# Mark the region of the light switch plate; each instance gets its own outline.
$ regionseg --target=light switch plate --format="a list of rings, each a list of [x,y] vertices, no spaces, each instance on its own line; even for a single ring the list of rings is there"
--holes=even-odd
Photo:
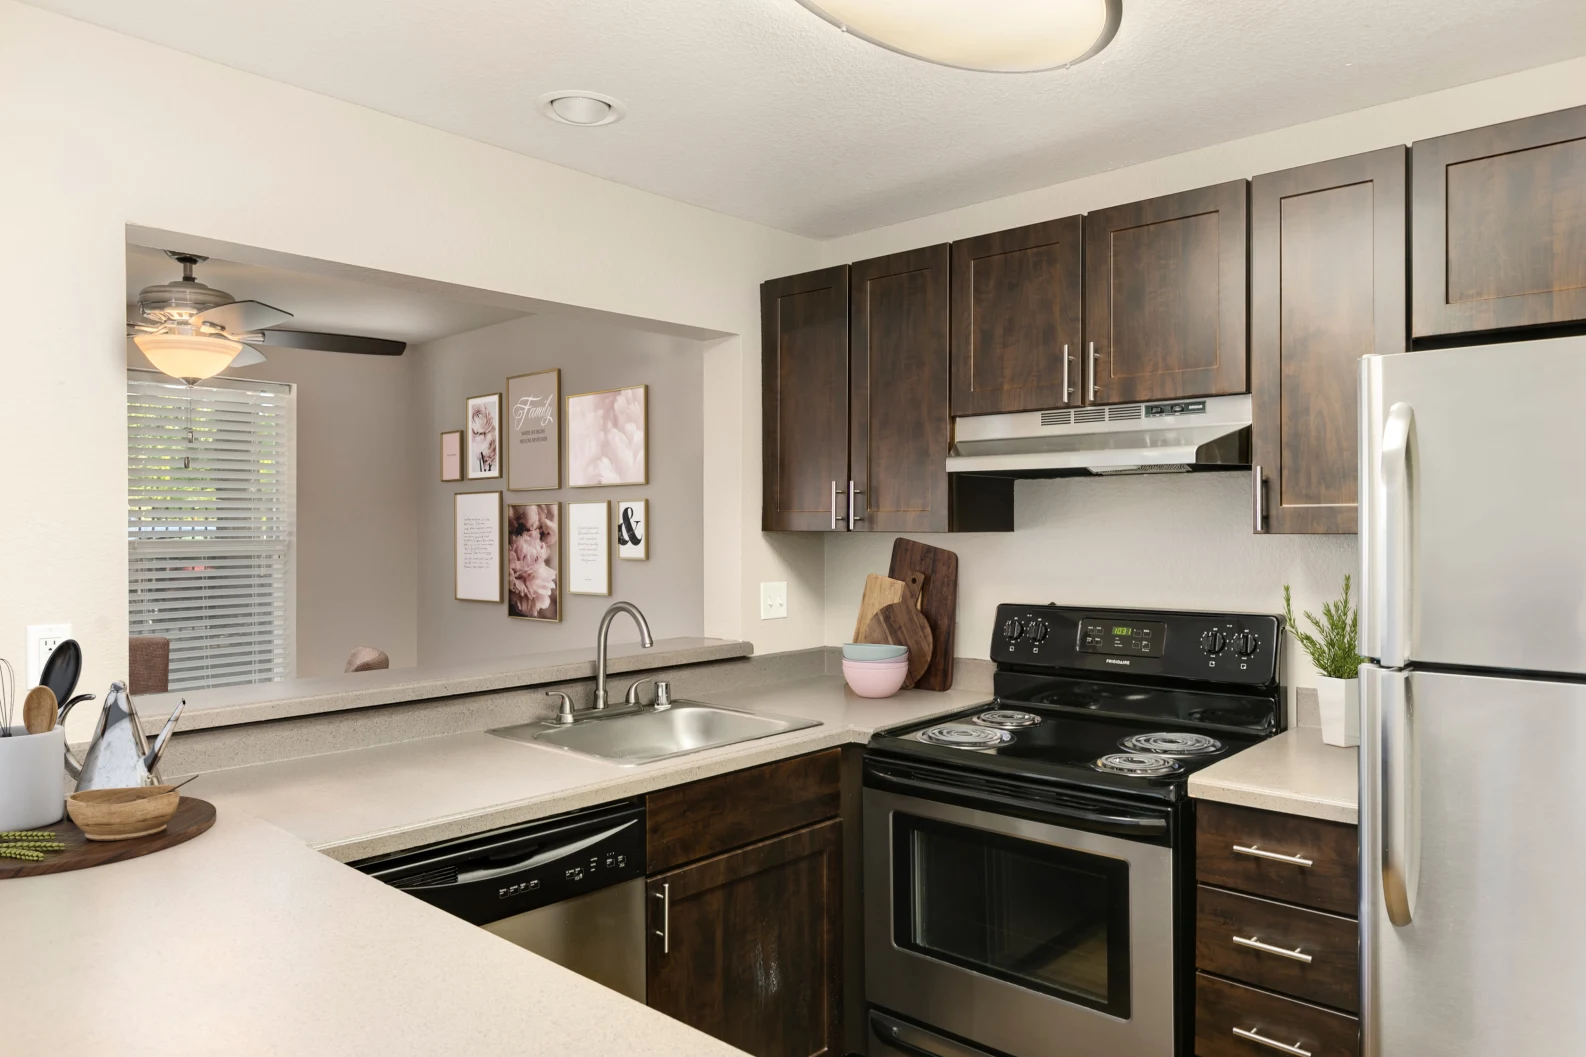
[[[761,582],[760,587],[760,614],[762,620],[787,618],[787,582]]]
[[[26,687],[31,688],[40,684],[43,666],[54,649],[63,641],[72,637],[72,626],[68,624],[50,624],[46,625],[29,625],[26,630]]]

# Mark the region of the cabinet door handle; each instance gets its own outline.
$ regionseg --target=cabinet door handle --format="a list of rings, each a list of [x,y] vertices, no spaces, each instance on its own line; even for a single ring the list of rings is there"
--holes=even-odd
[[[1247,846],[1241,845],[1233,845],[1232,850],[1236,853],[1307,868],[1314,866],[1314,860],[1298,855],[1291,855],[1274,852],[1263,849],[1256,845]]]
[[[1063,348],[1062,381],[1063,395],[1062,401],[1065,405],[1069,403],[1070,396],[1074,393],[1070,383],[1070,364],[1069,345],[1064,343]]]
[[[848,483],[847,501],[848,507],[848,530],[853,530],[855,522],[864,520],[864,517],[855,513],[855,496],[864,494],[864,490],[856,489],[851,479]]]
[[[1309,964],[1313,963],[1313,956],[1304,953],[1302,948],[1289,949],[1261,942],[1258,937],[1253,936],[1248,938],[1241,937],[1236,935],[1230,938],[1235,945]]]
[[[1266,518],[1264,478],[1263,468],[1259,463],[1252,467],[1253,475],[1253,498],[1254,520],[1253,531],[1259,535],[1265,531]]]
[[[1089,343],[1087,360],[1089,373],[1088,388],[1089,400],[1095,400],[1098,392],[1096,377],[1097,373],[1097,354],[1094,341]]]
[[[652,893],[654,898],[660,899],[662,903],[661,912],[661,928],[654,931],[654,935],[660,937],[662,944],[662,954],[669,954],[670,928],[670,883],[662,883],[660,892]]]
[[[831,483],[831,528],[833,531],[838,530],[841,516],[839,510],[838,497],[847,494],[838,488],[838,482],[834,479]]]
[[[1297,1044],[1286,1044],[1262,1035],[1257,1030],[1235,1027],[1231,1029],[1235,1035],[1248,1040],[1297,1057],[1312,1057],[1312,1053]]]

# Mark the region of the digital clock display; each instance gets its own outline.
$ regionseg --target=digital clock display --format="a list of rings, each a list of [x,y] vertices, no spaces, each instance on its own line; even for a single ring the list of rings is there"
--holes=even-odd
[[[1143,622],[1132,624],[1122,624],[1102,619],[1087,618],[1080,621],[1078,652],[1103,654],[1120,657],[1159,658],[1163,656],[1167,629],[1166,624],[1158,622]]]
[[[1132,632],[1132,628],[1128,626],[1114,626],[1111,633],[1115,636],[1129,636]]]

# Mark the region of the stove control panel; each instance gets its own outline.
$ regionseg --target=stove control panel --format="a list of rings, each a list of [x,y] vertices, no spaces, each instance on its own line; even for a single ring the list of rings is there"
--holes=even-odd
[[[1006,604],[999,606],[991,653],[995,661],[1029,667],[1174,677],[1183,679],[1262,686],[1278,683],[1278,642],[1282,619],[1271,615],[1126,610]]]

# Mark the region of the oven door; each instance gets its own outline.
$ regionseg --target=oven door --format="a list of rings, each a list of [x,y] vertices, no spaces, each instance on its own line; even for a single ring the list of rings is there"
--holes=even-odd
[[[1060,1042],[1064,1052],[1107,1054],[1111,1057],[1168,1057],[1175,1042],[1173,882],[1170,809],[1126,806],[1048,790],[1025,793],[1007,783],[953,771],[867,761],[864,792],[866,1001],[1015,1057],[1044,1057]]]

